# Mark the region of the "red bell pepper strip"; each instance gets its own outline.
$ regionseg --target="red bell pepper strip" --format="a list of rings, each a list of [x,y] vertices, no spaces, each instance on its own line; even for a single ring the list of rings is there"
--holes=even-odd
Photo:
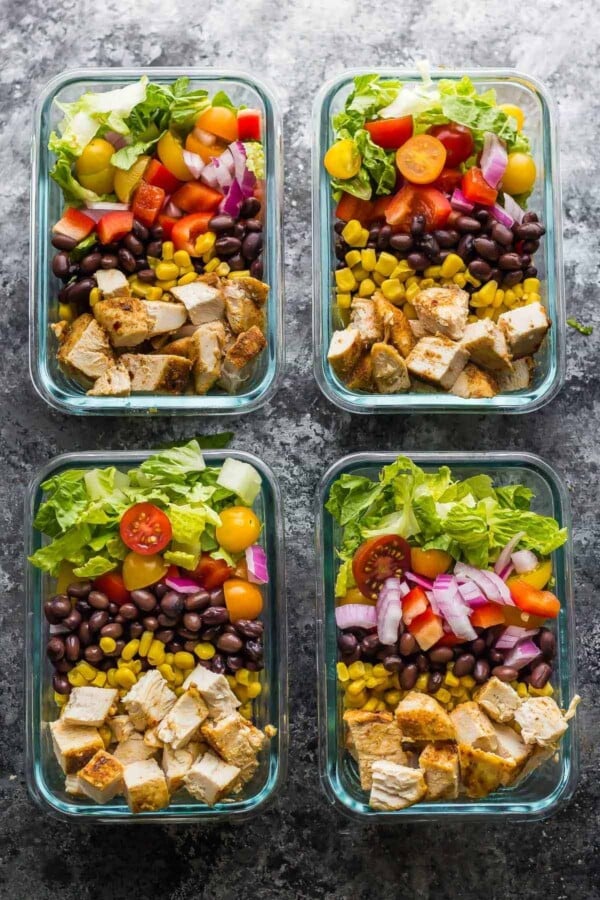
[[[97,230],[99,239],[102,244],[108,244],[121,239],[132,229],[134,216],[132,211],[116,211],[107,213],[101,218],[97,224]]]
[[[189,213],[196,212],[200,212],[215,211],[223,199],[223,194],[212,188],[197,181],[192,181],[184,184],[172,195],[171,199],[174,204],[181,209]]]
[[[52,232],[69,237],[79,242],[89,235],[93,231],[96,226],[95,220],[86,215],[79,210],[71,207],[66,209],[61,219],[53,226]]]
[[[149,228],[154,224],[159,213],[164,203],[165,197],[165,192],[162,188],[151,185],[142,180],[134,195],[132,209],[134,218]]]
[[[212,217],[212,213],[203,212],[192,214],[178,219],[172,230],[172,239],[176,250],[185,250],[192,256],[197,256],[195,249],[195,243],[198,236],[204,233],[208,230],[208,223]]]
[[[152,159],[149,163],[144,173],[143,180],[149,184],[156,187],[162,188],[166,194],[172,194],[181,186],[182,182],[177,179],[158,159]]]

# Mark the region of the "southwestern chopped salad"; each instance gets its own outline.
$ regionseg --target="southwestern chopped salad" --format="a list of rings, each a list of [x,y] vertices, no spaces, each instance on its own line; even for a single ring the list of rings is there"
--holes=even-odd
[[[532,491],[523,485],[496,486],[484,473],[457,481],[446,466],[428,473],[403,456],[393,463],[382,468],[377,481],[355,474],[342,474],[332,485],[326,507],[341,527],[335,613],[339,654],[337,668],[347,745],[358,766],[360,782],[373,810],[396,810],[422,801],[485,797],[499,788],[514,785],[555,753],[579,699],[564,714],[553,699],[552,675],[557,641],[552,626],[562,605],[551,589],[553,578],[552,553],[567,541],[567,532],[554,519],[531,511]]]
[[[187,77],[168,84],[152,83],[144,76],[138,81],[107,92],[87,92],[72,103],[56,103],[64,116],[48,144],[56,159],[49,174],[61,188],[65,204],[62,216],[52,227],[52,273],[62,285],[58,290],[59,320],[52,327],[58,341],[57,357],[62,368],[95,396],[120,397],[138,393],[205,394],[214,389],[237,394],[254,374],[256,363],[265,346],[265,313],[269,287],[263,282],[264,164],[262,113],[256,109],[237,108],[222,90],[212,96],[203,88],[192,88]]]
[[[66,793],[104,804],[123,794],[132,812],[156,811],[169,804],[171,797],[182,789],[209,806],[234,796],[254,777],[259,765],[258,754],[275,732],[269,725],[263,732],[253,724],[253,701],[263,692],[263,587],[269,580],[267,557],[261,543],[262,522],[252,507],[261,489],[261,477],[253,465],[228,457],[221,466],[206,466],[197,441],[155,455],[127,473],[114,468],[63,470],[41,485],[44,495],[33,525],[50,539],[30,557],[30,562],[57,579],[53,593],[42,605],[48,630],[46,653],[53,668],[52,683],[57,716],[49,725],[56,758],[64,773]]]
[[[511,104],[499,104],[494,89],[479,93],[470,78],[432,80],[425,74],[421,83],[407,83],[373,74],[357,75],[344,107],[332,120],[334,139],[324,158],[335,203],[334,239],[336,256],[334,327],[327,358],[334,372],[351,390],[389,394],[428,389],[447,391],[461,398],[490,398],[499,393],[525,389],[532,382],[533,360],[550,326],[534,256],[546,231],[536,212],[527,210],[527,202],[536,182],[536,164],[532,156],[523,109]]]

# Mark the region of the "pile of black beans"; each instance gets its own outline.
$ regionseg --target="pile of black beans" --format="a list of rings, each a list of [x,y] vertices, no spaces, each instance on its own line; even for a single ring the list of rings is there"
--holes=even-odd
[[[414,637],[407,630],[400,634],[397,642],[392,645],[381,645],[375,632],[357,628],[346,629],[339,633],[338,646],[341,660],[348,665],[358,660],[376,663],[381,662],[391,672],[398,672],[402,689],[409,690],[413,688],[420,674],[429,673],[427,690],[433,693],[441,687],[448,663],[454,662],[453,672],[458,677],[470,675],[481,685],[493,675],[506,682],[517,680],[529,683],[536,688],[543,688],[552,675],[552,663],[556,650],[555,635],[548,629],[544,628],[532,639],[540,647],[540,657],[531,664],[519,670],[504,665],[504,660],[509,651],[496,650],[494,646],[503,630],[503,625],[487,629],[476,628],[477,639],[452,647],[444,646],[421,651]]]
[[[119,269],[127,276],[137,273],[140,280],[150,283],[155,282],[155,275],[148,262],[148,256],[162,258],[163,227],[158,225],[150,229],[135,219],[132,230],[117,242],[104,245],[99,242],[90,247],[82,257],[76,262],[73,252],[78,243],[74,239],[58,234],[53,235],[52,244],[58,251],[52,259],[52,271],[64,284],[58,295],[59,301],[73,303],[80,307],[87,304],[91,290],[97,285],[92,276],[100,269]]]
[[[45,617],[50,626],[59,626],[61,632],[51,634],[45,651],[54,668],[53,685],[57,693],[68,694],[71,689],[67,674],[79,660],[85,660],[104,672],[115,665],[128,640],[139,638],[146,631],[153,632],[155,638],[165,644],[166,652],[193,651],[199,642],[213,643],[217,651],[211,660],[197,661],[218,674],[231,673],[243,668],[259,672],[263,667],[263,623],[257,620],[240,620],[231,624],[222,589],[207,591],[200,588],[193,594],[177,593],[161,581],[149,588],[131,591],[128,603],[120,605],[110,601],[106,594],[94,589],[90,582],[70,584],[66,594],[55,595],[44,604]],[[115,639],[116,647],[112,652],[106,654],[98,644],[103,636]],[[146,659],[141,659],[143,671],[151,667]]]
[[[214,249],[218,258],[227,263],[232,271],[242,271],[248,269],[253,277],[262,280],[263,274],[262,252],[264,243],[262,222],[257,217],[262,206],[258,199],[252,197],[246,199],[241,206],[239,219],[235,219],[231,216],[223,213],[216,214],[208,223],[208,228],[217,235]]]
[[[455,253],[468,264],[468,271],[483,284],[494,279],[501,288],[514,287],[526,278],[538,276],[532,259],[546,230],[535,212],[525,213],[520,224],[515,223],[510,229],[496,221],[485,208],[478,208],[469,216],[452,211],[445,228],[426,233],[426,221],[422,215],[413,216],[410,234],[394,234],[390,225],[375,225],[370,229],[367,247],[392,253],[400,259],[405,259],[416,272],[421,273],[430,266],[441,264],[450,253]],[[351,248],[340,235],[346,223],[337,222],[336,227],[335,253],[338,260],[338,269],[345,266],[345,255]],[[472,292],[476,288],[467,284],[464,289]]]

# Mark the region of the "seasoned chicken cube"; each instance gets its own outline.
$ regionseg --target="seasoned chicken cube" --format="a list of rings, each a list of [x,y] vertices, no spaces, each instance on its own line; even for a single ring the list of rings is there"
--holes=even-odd
[[[514,714],[515,722],[520,726],[522,739],[528,744],[538,744],[543,747],[555,744],[567,730],[568,722],[552,697],[535,697],[524,700]]]
[[[104,749],[104,744],[97,729],[92,727],[71,725],[62,718],[50,723],[50,729],[55,755],[64,773],[71,774],[80,770],[98,750]]]
[[[534,743],[534,745],[526,745],[530,752],[530,754],[521,768],[517,770],[517,775],[509,782],[514,788],[522,783],[530,774],[557,754],[559,750],[559,744],[550,745],[543,747]]]
[[[430,743],[424,749],[418,759],[418,764],[423,773],[427,787],[427,800],[456,799],[458,795],[459,783],[459,766],[458,751],[455,743]]]
[[[533,358],[528,356],[514,361],[512,364],[512,372],[508,373],[500,373],[498,376],[498,384],[501,392],[508,392],[527,389],[531,382],[534,365]]]
[[[353,391],[372,391],[374,386],[373,375],[373,359],[368,351],[359,360],[346,380],[346,384],[349,389]]]
[[[62,718],[65,723],[72,725],[99,727],[104,724],[112,706],[117,704],[118,694],[117,689],[86,686],[84,687],[74,687],[63,711]]]
[[[158,731],[159,725],[149,728],[147,728],[143,735],[143,740],[146,746],[154,752],[154,751],[163,749],[164,743],[158,736]]]
[[[98,301],[93,308],[94,315],[99,324],[104,327],[108,334],[111,344],[115,347],[134,347],[146,340],[151,334],[152,320],[145,302],[133,296],[114,296],[110,298]]]
[[[195,390],[197,394],[206,394],[216,383],[221,373],[221,366],[223,355],[223,346],[225,339],[225,330],[222,322],[216,321],[201,325],[190,339],[191,343],[190,360],[192,361]]]
[[[160,352],[166,354],[180,356],[187,358],[191,358],[193,344],[192,339],[192,335],[178,338],[165,344],[160,348]],[[195,330],[203,326],[194,326]]]
[[[183,683],[184,690],[188,690],[193,687],[197,689],[208,707],[209,714],[212,718],[217,719],[228,716],[236,712],[241,703],[231,689],[227,680],[224,675],[214,673],[198,664]]]
[[[347,710],[344,715],[344,721],[348,728],[349,734],[353,747],[353,754],[357,760],[359,767],[359,773],[362,790],[370,791],[372,784],[372,767],[374,762],[383,759],[403,766],[406,762],[406,756],[402,747],[402,734],[391,713],[385,712],[371,712],[363,710]]]
[[[92,389],[87,392],[89,396],[107,396],[118,397],[129,396],[131,392],[131,380],[128,372],[125,366],[119,361],[109,366],[105,372],[96,380]]]
[[[496,734],[497,744],[496,753],[504,758],[514,761],[518,771],[532,753],[532,746],[526,744],[518,733],[511,726],[499,724],[494,724],[494,730]]]
[[[496,373],[505,373],[510,374],[512,370],[512,365],[504,333],[494,322],[488,319],[481,319],[466,326],[461,344],[469,353],[472,361],[483,368],[488,369]]]
[[[162,757],[162,766],[166,779],[169,792],[172,795],[183,786],[185,777],[200,754],[206,752],[208,746],[198,741],[191,741],[184,747],[174,751],[169,745],[165,745]]]
[[[240,771],[240,780],[245,783],[251,780],[258,767],[257,750],[253,745],[249,730],[246,726],[246,721],[238,712],[217,721],[207,721],[201,727],[201,734],[205,740],[225,762],[237,767]]]
[[[378,391],[385,394],[407,392],[410,388],[410,380],[405,361],[398,351],[393,346],[383,343],[374,343],[371,348],[371,356],[373,363],[373,377]]]
[[[451,388],[468,362],[468,353],[461,345],[441,335],[422,338],[408,356],[406,363],[409,373],[415,377],[447,390]]]
[[[164,301],[163,300],[155,301],[143,301],[151,320],[150,329],[150,335],[151,337],[177,331],[187,320],[187,310],[183,304]]]
[[[492,724],[476,703],[472,701],[459,704],[449,715],[454,727],[457,742],[494,753],[497,746],[497,738]]]
[[[99,269],[95,272],[94,276],[98,288],[102,294],[104,299],[120,296],[130,296],[130,286],[126,276],[123,272],[117,269]]]
[[[183,748],[192,738],[208,715],[208,708],[196,689],[190,687],[190,690],[181,695],[169,712],[157,727],[157,736],[164,744],[168,744],[175,750]]]
[[[177,697],[171,690],[166,681],[158,670],[150,669],[142,675],[125,696],[122,701],[130,717],[135,728],[140,731],[156,726],[169,712],[175,704]]]
[[[340,378],[344,379],[349,376],[356,365],[363,350],[362,342],[358,330],[354,328],[347,328],[333,333],[328,353],[327,358],[334,371]]]
[[[517,692],[508,684],[500,680],[494,675],[475,692],[474,699],[490,718],[499,723],[511,721],[522,702]]]
[[[540,346],[551,324],[545,309],[541,303],[535,302],[508,311],[498,316],[498,325],[504,334],[514,360],[536,353]]]
[[[226,351],[218,384],[225,390],[231,393],[238,391],[240,387],[251,375],[253,371],[253,363],[255,359],[268,344],[261,330],[254,325],[247,331],[240,334]]]
[[[269,292],[269,286],[265,283],[251,276],[242,276],[244,277],[235,278],[234,281],[237,288],[243,291],[248,298],[259,307],[264,306],[267,300]]]
[[[515,772],[516,766],[514,761],[503,757],[495,753],[485,751],[466,744],[459,743],[458,748],[462,783],[468,797],[475,799],[484,797],[498,789],[502,785],[509,783]]]
[[[83,798],[87,795],[82,790],[79,784],[79,779],[77,773],[65,775],[65,792],[73,797]]]
[[[188,383],[191,366],[191,362],[183,357],[174,355],[160,354],[153,355],[147,354],[125,354],[120,358],[130,374],[132,392],[145,393],[160,393],[179,394],[184,391]]]
[[[195,325],[199,325],[209,322],[223,319],[225,308],[224,296],[220,284],[213,285],[202,280],[198,280],[185,285],[177,285],[170,289],[170,293],[185,306],[191,322]]]
[[[71,373],[83,375],[90,379],[96,379],[102,376],[114,362],[114,355],[109,342],[107,333],[96,321],[91,315],[86,313],[78,317],[69,327],[58,332],[60,336],[60,345],[57,355],[58,361]]]
[[[184,779],[185,787],[192,796],[206,803],[211,806],[234,791],[238,788],[241,773],[239,768],[225,762],[209,750],[192,765]]]
[[[451,287],[431,287],[419,292],[412,302],[419,319],[426,329],[432,334],[442,334],[453,340],[459,340],[463,336],[469,313],[469,294],[457,286]]]
[[[120,741],[114,751],[114,756],[125,766],[135,762],[143,761],[154,756],[156,749],[149,746],[145,743],[144,735],[138,732],[134,732],[124,740]]]
[[[368,805],[373,809],[383,811],[391,811],[403,809],[421,801],[427,793],[427,787],[423,774],[420,770],[402,765],[386,760],[378,760],[373,763],[372,770],[372,786]]]
[[[255,326],[264,331],[264,312],[245,292],[236,280],[229,282],[224,286],[225,308],[225,315],[232,332],[237,335]]]
[[[390,340],[393,345],[403,357],[407,357],[416,343],[409,321],[402,310],[392,304],[382,295],[378,292],[373,295],[376,313],[383,324],[386,340]]]
[[[456,380],[453,385],[450,392],[455,395],[465,399],[478,398],[489,398],[497,395],[499,390],[497,381],[491,373],[483,371],[473,364],[468,363]]]
[[[165,775],[154,758],[132,763],[124,768],[123,780],[125,797],[130,809],[134,813],[157,811],[167,806],[170,799]]]
[[[352,327],[358,330],[363,344],[368,347],[374,343],[379,342],[383,340],[383,324],[377,313],[375,302],[371,299],[365,298],[357,298],[352,301],[350,318]]]
[[[84,794],[99,804],[107,803],[122,791],[124,767],[118,759],[105,750],[99,750],[86,764],[79,772],[79,785]]]
[[[413,319],[408,319],[409,326],[413,335],[415,344],[422,338],[429,334],[429,333],[425,327],[418,318]]]
[[[455,736],[454,726],[447,712],[433,696],[416,691],[410,691],[400,702],[395,712],[396,720],[402,733],[403,740],[416,741],[437,741],[454,740]]]
[[[118,743],[125,740],[133,734],[135,730],[133,724],[128,715],[120,714],[109,718],[106,723],[110,728],[113,741]]]

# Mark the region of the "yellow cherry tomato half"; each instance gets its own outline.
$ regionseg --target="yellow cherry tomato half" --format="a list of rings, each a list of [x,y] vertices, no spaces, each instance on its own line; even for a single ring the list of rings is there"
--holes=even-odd
[[[235,506],[224,509],[220,514],[221,525],[216,528],[216,538],[223,549],[230,553],[240,553],[256,542],[260,534],[261,526],[258,518],[251,508],[241,506]]]
[[[249,582],[238,579],[230,579],[223,584],[226,606],[232,623],[241,619],[256,619],[260,614],[263,607],[263,599],[260,589],[255,585]]]
[[[142,555],[131,551],[124,559],[122,569],[122,575],[125,587],[130,591],[140,589],[156,583],[165,575],[169,567],[160,554],[150,555]]]
[[[522,131],[525,120],[525,116],[523,111],[519,106],[512,104],[503,104],[498,107],[508,116],[511,117],[516,121],[517,127],[517,131]]]
[[[433,580],[439,575],[445,573],[448,569],[452,561],[452,557],[444,551],[435,549],[426,550],[416,547],[411,547],[411,567],[413,572]]]
[[[160,160],[167,169],[177,178],[181,181],[189,181],[195,179],[185,163],[183,155],[183,147],[171,132],[167,131],[158,142],[157,147],[157,153]]]
[[[96,138],[88,143],[75,164],[75,173],[80,184],[84,187],[99,193],[112,193],[115,174],[115,168],[110,164],[110,160],[115,150],[112,144],[104,139]]]
[[[327,171],[331,177],[344,180],[354,177],[360,170],[362,163],[362,159],[353,140],[349,139],[342,139],[333,144],[326,153],[324,159],[324,164]]]
[[[116,169],[114,180],[114,190],[119,201],[123,203],[128,203],[134,191],[141,181],[147,166],[150,160],[150,156],[140,156],[128,170]]]
[[[507,165],[501,184],[502,190],[512,195],[518,195],[529,192],[534,186],[536,175],[536,168],[534,160],[529,154],[520,152],[509,153]]]
[[[528,573],[518,574],[511,576],[507,579],[508,586],[516,580],[522,581],[539,590],[543,590],[547,585],[552,575],[552,564],[551,560],[545,560]]]

